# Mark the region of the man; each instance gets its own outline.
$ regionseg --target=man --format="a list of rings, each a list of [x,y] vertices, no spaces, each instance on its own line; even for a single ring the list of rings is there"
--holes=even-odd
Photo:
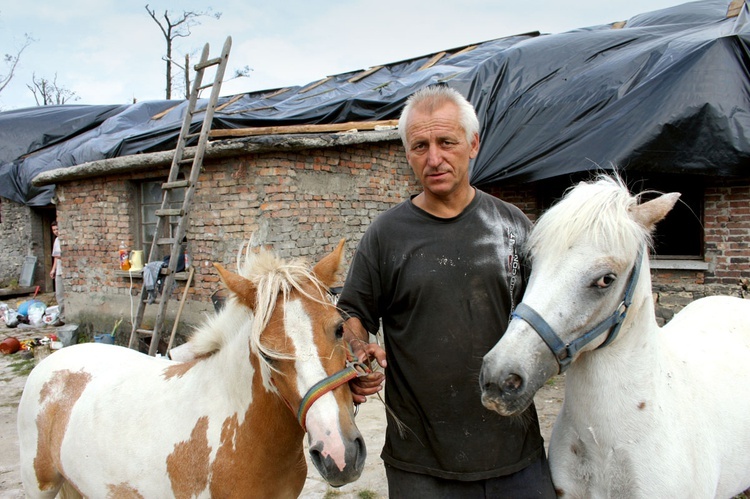
[[[424,190],[379,216],[367,230],[358,247],[338,304],[347,318],[345,336],[358,356],[377,360],[385,368],[386,403],[390,409],[382,457],[385,463],[390,498],[480,497],[555,497],[534,406],[520,418],[504,418],[482,406],[478,378],[483,355],[496,344],[507,326],[511,310],[522,298],[527,275],[519,256],[531,223],[519,209],[470,186],[469,164],[479,151],[479,125],[473,106],[456,91],[440,86],[420,90],[408,100],[398,125],[408,161]],[[356,403],[382,389],[383,373],[376,373],[351,384]],[[377,333],[381,319],[386,350],[367,342],[370,333]],[[405,426],[401,434],[394,416]]]
[[[62,275],[61,254],[61,247],[59,239],[59,232],[57,222],[53,221],[51,224],[51,229],[55,238],[53,244],[52,252],[53,264],[50,273],[50,277],[54,280],[55,290],[55,296],[59,310],[58,321],[56,321],[56,325],[61,325],[64,315],[64,292]]]

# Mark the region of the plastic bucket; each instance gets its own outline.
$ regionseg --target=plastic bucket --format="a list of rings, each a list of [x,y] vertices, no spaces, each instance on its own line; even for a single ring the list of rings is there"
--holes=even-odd
[[[111,335],[107,334],[104,334],[100,335],[95,335],[93,340],[97,343],[112,344],[112,346],[115,342],[114,341],[114,337]]]

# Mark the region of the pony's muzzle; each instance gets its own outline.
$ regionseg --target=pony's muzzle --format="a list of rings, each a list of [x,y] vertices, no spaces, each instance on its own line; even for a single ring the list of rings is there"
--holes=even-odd
[[[333,487],[339,487],[352,482],[358,479],[363,471],[366,457],[366,448],[364,440],[360,433],[356,433],[358,434],[345,445],[345,465],[342,470],[339,466],[324,449],[324,444],[319,441],[310,446],[309,453],[311,461],[323,478]]]
[[[504,416],[511,416],[519,413],[526,409],[530,403],[528,395],[527,384],[525,376],[521,374],[513,372],[494,372],[486,363],[480,373],[480,377],[479,381],[482,394],[482,403],[486,408],[494,411]]]

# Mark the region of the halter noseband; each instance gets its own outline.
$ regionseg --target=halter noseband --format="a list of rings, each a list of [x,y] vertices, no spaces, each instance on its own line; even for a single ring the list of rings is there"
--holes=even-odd
[[[549,325],[534,309],[522,302],[516,308],[512,315],[527,322],[538,334],[551,350],[558,364],[558,373],[563,373],[569,366],[576,353],[593,340],[611,328],[610,332],[605,340],[597,349],[607,346],[615,339],[626,316],[628,309],[632,302],[634,292],[640,273],[643,255],[643,248],[638,253],[622,302],[612,314],[588,332],[566,345]]]
[[[302,399],[299,407],[296,413],[297,420],[304,431],[306,431],[306,416],[315,401],[325,394],[355,378],[364,376],[368,374],[370,370],[365,364],[355,360],[347,360],[345,368],[322,380],[317,383],[310,388]]]
[[[306,416],[312,406],[319,398],[351,380],[355,378],[368,375],[371,371],[369,367],[364,363],[358,361],[349,349],[347,353],[347,360],[344,369],[341,370],[323,379],[311,387],[303,397],[296,412],[289,401],[279,393],[280,398],[284,401],[286,405],[295,416],[302,429],[306,432]],[[271,382],[275,385],[273,378],[271,378]],[[351,358],[355,360],[348,360]]]

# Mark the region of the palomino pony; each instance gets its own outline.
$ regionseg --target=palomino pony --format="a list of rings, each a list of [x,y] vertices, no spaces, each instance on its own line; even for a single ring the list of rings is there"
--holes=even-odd
[[[129,349],[94,343],[72,346],[58,351],[39,364],[29,376],[18,410],[22,477],[27,497],[54,497],[63,484],[86,497],[181,498],[204,497],[297,497],[307,477],[302,438],[307,431],[311,460],[330,485],[340,486],[360,477],[367,451],[353,419],[353,404],[347,381],[359,373],[355,365],[347,361],[347,349],[342,341],[342,319],[327,293],[341,262],[344,241],[310,271],[302,262],[283,262],[269,252],[247,253],[237,275],[216,266],[231,295],[224,308],[190,338],[195,360],[182,363],[147,356]]]
[[[526,293],[501,341],[485,356],[480,378],[483,405],[507,417],[521,412],[532,402],[535,392],[552,376],[568,368],[563,406],[555,423],[549,447],[549,461],[557,495],[567,498],[728,498],[750,487],[750,339],[750,301],[729,297],[707,297],[689,304],[661,329],[655,321],[647,248],[654,225],[670,211],[680,194],[666,194],[640,205],[617,178],[602,176],[595,182],[579,184],[539,219],[528,239],[533,268]]]

